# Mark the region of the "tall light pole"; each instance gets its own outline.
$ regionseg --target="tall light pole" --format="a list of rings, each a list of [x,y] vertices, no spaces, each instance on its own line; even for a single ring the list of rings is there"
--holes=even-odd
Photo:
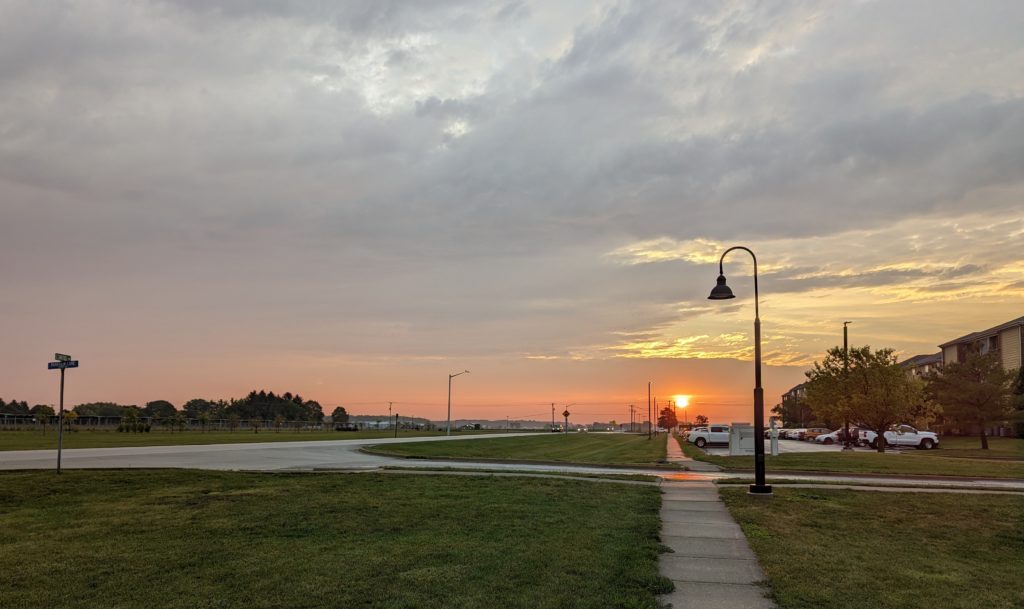
[[[848,332],[847,325],[853,322],[845,320],[843,324],[844,374],[844,382],[848,378],[849,370]],[[844,409],[844,444],[843,451],[853,451],[854,449],[850,437],[849,414],[848,409]]]
[[[652,439],[652,427],[654,427],[650,424],[651,420],[651,383],[649,380],[647,390],[648,388],[648,440]]]
[[[450,436],[451,418],[451,393],[452,379],[463,374],[469,373],[468,369],[461,372],[448,375],[448,398],[447,413],[446,436]]]
[[[759,297],[757,275],[757,258],[751,250],[742,246],[735,246],[725,250],[720,259],[720,272],[715,286],[708,297],[711,300],[720,300],[731,299],[735,297],[731,289],[727,286],[724,274],[724,257],[732,251],[739,249],[747,252],[752,256],[754,267],[755,316],[754,326],[755,340],[755,377],[754,400],[755,470],[755,484],[749,486],[749,493],[759,495],[769,495],[773,492],[771,486],[766,484],[765,473],[764,433],[763,412],[763,393],[761,371],[761,337],[759,311]]]

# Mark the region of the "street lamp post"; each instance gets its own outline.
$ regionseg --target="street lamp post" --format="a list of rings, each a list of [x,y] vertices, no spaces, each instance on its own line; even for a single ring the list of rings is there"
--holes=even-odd
[[[755,343],[755,377],[754,400],[755,468],[755,484],[749,486],[749,493],[759,495],[769,495],[773,492],[771,486],[766,484],[765,473],[765,455],[763,439],[764,431],[763,415],[764,405],[761,371],[761,337],[759,311],[759,299],[757,273],[757,258],[751,250],[742,246],[735,246],[725,250],[720,259],[720,272],[715,286],[708,297],[711,300],[720,300],[731,299],[735,297],[731,289],[727,286],[724,274],[724,257],[732,251],[739,249],[747,252],[752,256],[754,267],[755,319],[754,323]]]
[[[447,413],[446,436],[450,436],[451,418],[451,393],[452,379],[463,374],[469,373],[468,369],[461,372],[448,375],[448,398]]]
[[[844,382],[848,377],[849,369],[848,334],[848,324],[853,323],[850,321],[844,321],[843,326],[844,363]],[[844,444],[843,451],[854,451],[850,436],[849,413],[847,409],[844,409]]]

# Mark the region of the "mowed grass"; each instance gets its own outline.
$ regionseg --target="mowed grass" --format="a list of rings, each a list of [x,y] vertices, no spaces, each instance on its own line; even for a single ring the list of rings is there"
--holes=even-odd
[[[431,458],[485,459],[520,461],[560,462],[644,466],[660,465],[665,467],[666,445],[664,436],[648,440],[647,435],[585,433],[553,434],[524,437],[426,443],[391,444],[372,447],[373,452],[397,456]]]
[[[977,442],[977,438],[954,438],[947,448],[945,438],[941,438],[942,448],[928,451],[909,449],[898,451],[887,450],[885,454],[860,451],[845,453],[838,449],[833,452],[793,453],[767,456],[766,469],[769,475],[778,472],[795,471],[847,473],[868,473],[898,475],[916,475],[1024,479],[1024,457],[1019,456],[1024,449],[1024,439],[994,438],[989,451],[978,450],[966,439]],[[709,456],[689,442],[680,441],[684,453],[695,459],[712,463],[731,470],[752,470],[754,465],[753,456]]]
[[[822,489],[776,489],[773,499],[751,498],[744,489],[724,488],[719,491],[733,516],[740,523],[770,582],[780,609],[976,609],[1024,608],[1024,497],[989,495],[888,493]]]
[[[383,474],[266,474],[125,470],[117,471],[20,472],[0,474],[0,607],[23,608],[364,608],[553,608],[656,607],[655,596],[672,585],[657,574],[660,494],[657,487],[549,479]]]
[[[319,441],[394,437],[394,431],[376,430],[353,432],[317,431],[283,431],[263,430],[258,433],[249,430],[203,432],[196,430],[172,433],[162,429],[144,433],[121,433],[110,430],[79,430],[63,433],[63,448],[95,448],[118,447],[220,444],[264,442],[303,441]],[[0,431],[0,450],[57,449],[57,430],[48,430],[45,435],[38,431]],[[441,432],[399,431],[399,437],[430,436],[445,435]],[[461,433],[484,433],[488,432],[474,431]]]

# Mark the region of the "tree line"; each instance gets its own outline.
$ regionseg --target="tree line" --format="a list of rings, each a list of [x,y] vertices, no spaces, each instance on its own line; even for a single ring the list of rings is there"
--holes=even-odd
[[[30,408],[27,401],[20,401],[16,400],[6,401],[0,397],[0,414],[26,416],[54,416],[54,411],[52,406],[45,404],[36,404]]]
[[[875,431],[880,438],[893,425],[910,421],[923,428],[934,422],[980,433],[981,448],[988,449],[987,427],[1015,419],[1018,435],[1024,438],[1024,368],[1010,372],[1003,368],[998,353],[968,352],[963,362],[951,362],[933,371],[923,378],[913,377],[899,364],[893,349],[874,350],[865,346],[844,351],[840,346],[833,348],[807,372],[806,395],[802,398],[786,399],[772,411],[783,416],[784,426],[797,421],[836,427],[848,420],[851,425]],[[885,443],[880,441],[877,450],[884,451]]]
[[[272,391],[254,390],[241,399],[219,400],[196,398],[187,401],[180,410],[168,400],[153,400],[141,407],[133,405],[123,405],[113,402],[91,402],[78,404],[68,410],[72,419],[90,418],[127,420],[131,422],[142,420],[180,421],[183,426],[185,420],[209,421],[218,420],[273,421],[281,423],[305,422],[318,423],[324,419],[323,407],[316,401],[304,399],[300,394],[288,392],[276,394]],[[27,402],[15,400],[7,401],[0,398],[0,414],[27,416],[55,416],[52,405],[39,404],[30,408]],[[348,414],[342,406],[332,412],[336,422],[348,422]]]

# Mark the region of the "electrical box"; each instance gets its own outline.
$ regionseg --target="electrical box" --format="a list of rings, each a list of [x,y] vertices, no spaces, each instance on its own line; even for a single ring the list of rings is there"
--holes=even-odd
[[[730,427],[729,444],[729,453],[732,456],[745,455],[753,455],[755,452],[755,433],[753,425],[746,423],[732,423]]]

